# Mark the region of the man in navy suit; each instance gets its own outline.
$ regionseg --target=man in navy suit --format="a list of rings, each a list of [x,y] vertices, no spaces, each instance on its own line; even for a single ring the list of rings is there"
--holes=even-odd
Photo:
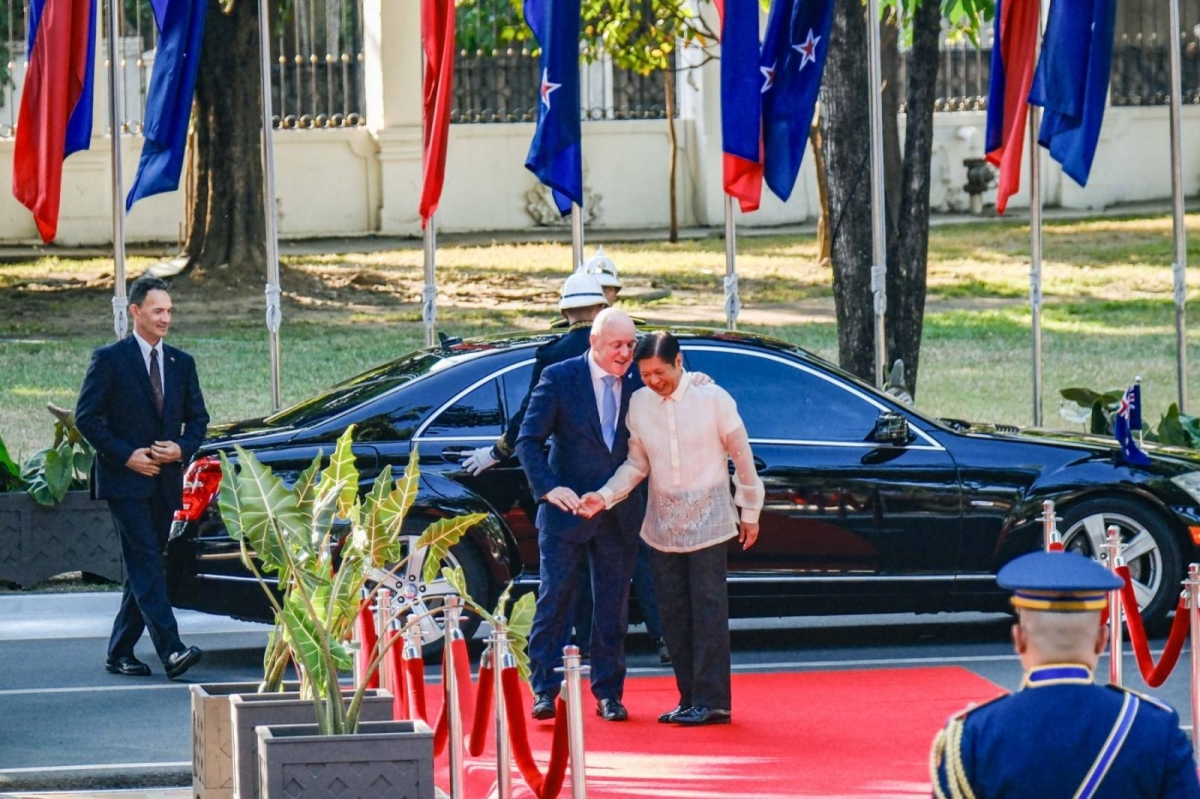
[[[554,716],[554,698],[561,684],[561,651],[572,614],[573,580],[581,561],[590,553],[595,610],[591,646],[591,688],[598,701],[597,713],[609,721],[623,721],[629,716],[621,701],[625,675],[624,641],[627,629],[629,589],[645,507],[645,492],[632,495],[628,501],[588,519],[575,514],[582,494],[600,488],[624,461],[628,453],[628,431],[624,422],[631,394],[642,386],[636,370],[630,370],[637,331],[632,320],[622,312],[611,308],[601,311],[592,324],[588,352],[548,367],[532,393],[517,442],[516,452],[539,504],[537,516],[540,554],[540,585],[529,646],[535,699],[533,717],[543,719]],[[543,448],[550,441],[549,458]]]
[[[172,304],[165,281],[144,275],[130,285],[129,308],[135,325],[132,336],[94,351],[76,404],[76,425],[97,453],[91,485],[94,497],[107,500],[120,541],[126,577],[121,605],[108,643],[107,672],[138,677],[150,674],[150,667],[134,658],[134,647],[146,628],[170,679],[178,678],[202,658],[199,648],[183,646],[168,597],[162,557],[173,513],[182,506],[182,470],[204,438],[209,420],[192,357],[163,343],[171,321]]]

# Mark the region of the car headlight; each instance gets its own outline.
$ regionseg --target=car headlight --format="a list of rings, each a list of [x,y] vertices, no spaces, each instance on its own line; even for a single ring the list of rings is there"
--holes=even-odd
[[[1192,471],[1175,476],[1171,478],[1172,482],[1187,493],[1200,504],[1200,471]]]

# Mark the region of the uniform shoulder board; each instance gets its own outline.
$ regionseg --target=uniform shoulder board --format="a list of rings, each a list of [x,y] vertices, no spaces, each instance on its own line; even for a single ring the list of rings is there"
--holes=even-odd
[[[1125,686],[1108,684],[1107,687],[1118,692],[1131,694],[1135,696],[1140,700],[1158,708],[1168,713],[1172,713],[1176,712],[1174,708],[1167,703],[1160,699],[1151,695],[1137,691]]]
[[[553,330],[559,330],[569,328],[569,323],[566,318],[560,317],[550,323],[549,327]]]
[[[630,318],[633,323],[637,326],[643,326],[647,324],[646,319],[631,315]]]

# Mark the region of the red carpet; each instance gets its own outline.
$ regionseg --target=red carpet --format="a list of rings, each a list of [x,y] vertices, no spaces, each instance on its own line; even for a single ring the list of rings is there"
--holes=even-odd
[[[997,685],[958,667],[737,675],[733,677],[733,724],[690,729],[656,723],[657,714],[673,707],[678,698],[672,677],[629,679],[624,700],[632,718],[624,724],[599,720],[585,682],[588,797],[594,799],[737,797],[747,799],[929,797],[928,756],[931,740],[952,713],[972,702],[982,702],[1003,692]],[[483,758],[467,758],[466,799],[496,797],[493,725]],[[531,744],[540,768],[545,771],[554,723],[529,721]],[[514,769],[514,798],[529,799],[533,796]],[[440,788],[448,789],[445,754],[438,758]],[[437,715],[438,693],[430,686],[430,714]],[[561,798],[572,796],[569,771]]]

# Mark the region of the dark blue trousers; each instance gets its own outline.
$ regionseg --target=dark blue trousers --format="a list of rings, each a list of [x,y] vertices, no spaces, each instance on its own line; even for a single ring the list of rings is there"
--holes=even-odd
[[[163,553],[168,537],[172,513],[164,497],[160,484],[156,481],[155,491],[149,499],[109,499],[108,503],[120,541],[126,576],[121,605],[115,620],[108,648],[108,657],[132,656],[136,644],[145,630],[149,630],[152,641],[160,660],[183,649],[174,615],[169,602],[163,564]]]
[[[564,677],[554,670],[562,665],[562,647],[567,639],[574,612],[577,570],[581,561],[590,553],[594,609],[590,648],[592,692],[597,699],[621,699],[626,671],[624,641],[627,630],[629,588],[636,552],[636,540],[624,537],[611,511],[604,511],[593,538],[584,542],[571,542],[556,536],[539,534],[540,560],[540,583],[529,647],[532,688],[537,693],[557,694]]]

